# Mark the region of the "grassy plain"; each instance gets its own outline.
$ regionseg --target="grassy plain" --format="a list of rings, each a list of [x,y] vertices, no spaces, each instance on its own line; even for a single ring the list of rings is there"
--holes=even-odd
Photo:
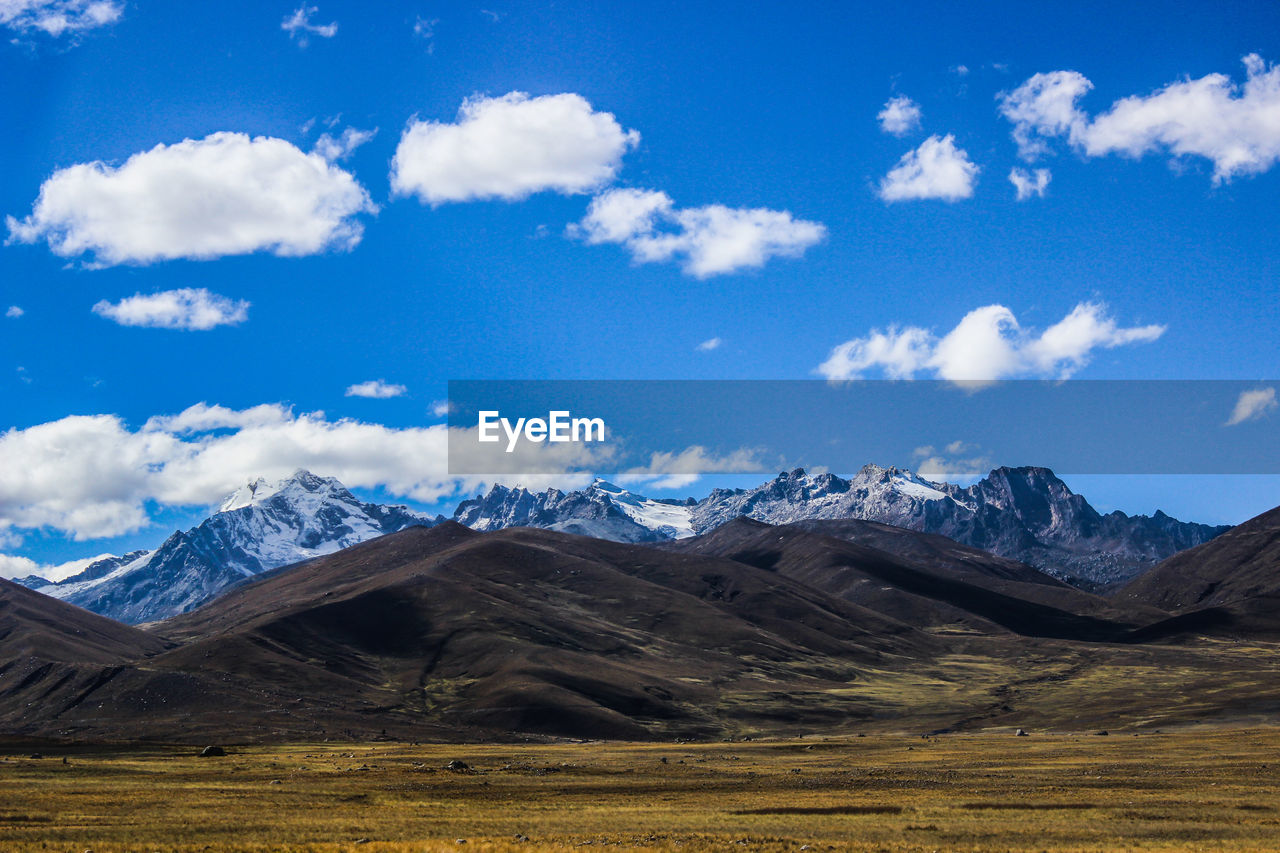
[[[611,846],[660,850],[860,850],[893,851],[978,850],[1280,850],[1280,728],[1182,729],[1165,733],[1057,734],[958,734],[929,738],[889,734],[705,744],[412,745],[391,743],[229,747],[226,758],[198,758],[190,747],[51,747],[0,747],[0,849],[7,851],[346,851],[396,853],[442,850],[538,850]],[[454,758],[468,764],[469,770],[444,769]]]

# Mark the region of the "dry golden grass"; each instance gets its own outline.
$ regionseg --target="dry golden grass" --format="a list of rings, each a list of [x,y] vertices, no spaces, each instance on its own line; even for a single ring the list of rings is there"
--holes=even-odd
[[[1280,729],[1188,730],[1162,734],[979,734],[932,738],[887,735],[707,744],[616,744],[421,746],[400,744],[308,745],[231,749],[228,757],[199,759],[187,748],[50,748],[32,760],[29,747],[0,749],[0,849],[7,851],[353,851],[377,853],[442,850],[538,850],[608,846],[692,850],[846,849],[888,851],[979,850],[1259,850],[1280,849]],[[443,769],[455,757],[472,766],[466,773]]]

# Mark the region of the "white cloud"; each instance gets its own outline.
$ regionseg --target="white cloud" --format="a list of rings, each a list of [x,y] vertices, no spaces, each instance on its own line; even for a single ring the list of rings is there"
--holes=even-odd
[[[395,196],[414,195],[428,204],[481,199],[519,200],[537,192],[550,190],[568,195],[591,192],[613,181],[625,153],[639,144],[639,132],[622,128],[611,113],[595,111],[584,97],[571,93],[533,97],[518,91],[496,98],[474,97],[464,101],[455,124],[412,119],[403,133],[392,163],[391,184]]]
[[[936,199],[955,201],[972,197],[974,181],[980,168],[969,160],[966,151],[955,146],[953,134],[944,137],[930,136],[916,149],[903,156],[896,167],[889,172],[880,184],[879,195],[886,202],[909,200]]]
[[[513,456],[517,467],[546,474],[452,476],[449,469],[478,471],[494,459],[490,447],[475,440],[475,429],[451,431],[445,424],[401,429],[348,419],[328,420],[323,412],[296,414],[286,406],[267,404],[241,410],[200,403],[174,415],[152,417],[141,428],[132,428],[114,415],[72,416],[0,435],[0,540],[0,548],[20,544],[19,530],[53,529],[79,540],[122,535],[149,526],[154,508],[211,507],[252,478],[279,479],[300,468],[337,478],[351,488],[382,489],[388,494],[429,504],[497,481],[533,489],[581,487],[592,480],[591,472],[617,470],[614,446],[521,442]],[[692,446],[684,450],[652,454],[648,464],[625,475],[650,481],[715,472],[760,470],[753,452],[741,450],[721,455]],[[450,459],[450,434],[457,450]]]
[[[115,415],[74,416],[0,434],[0,521],[0,542],[14,543],[14,530],[54,529],[80,540],[121,535],[150,525],[149,507],[211,507],[252,477],[281,478],[300,468],[332,476],[353,488],[380,488],[393,495],[429,504],[495,480],[492,476],[451,476],[447,425],[400,429],[348,419],[328,420],[322,411],[297,415],[289,407],[267,404],[244,410],[199,404],[176,415],[151,417],[141,428],[132,429]],[[522,443],[514,456],[527,470],[551,473],[496,478],[503,482],[535,488],[580,486],[590,481],[590,473],[555,473],[561,471],[604,470],[612,452],[607,446]],[[468,471],[468,451],[483,453],[487,447],[473,440],[473,430],[458,430],[460,451],[453,461]]]
[[[1043,168],[1035,169],[1033,173],[1018,167],[1014,167],[1008,177],[1016,190],[1016,197],[1018,201],[1024,201],[1034,196],[1042,198],[1051,179],[1051,174],[1049,170]]]
[[[12,305],[7,308],[4,317],[11,319],[16,319],[24,316],[25,312],[20,306]]]
[[[872,369],[880,369],[888,379],[910,378],[926,367],[932,354],[934,338],[927,330],[915,327],[901,329],[891,325],[887,330],[873,330],[867,337],[850,340],[835,347],[825,362],[817,370],[824,377],[835,379],[857,378]]]
[[[910,98],[905,96],[896,96],[889,100],[877,117],[882,131],[897,136],[902,136],[920,127],[922,115],[921,107]]]
[[[713,337],[698,344],[696,348],[699,351],[707,352],[715,350],[721,346],[723,342],[720,337]]]
[[[250,303],[243,300],[233,300],[202,288],[183,288],[146,295],[138,294],[115,303],[103,300],[93,306],[92,312],[125,326],[190,330],[207,330],[224,325],[236,325],[247,320]]]
[[[1098,303],[1080,303],[1064,318],[1047,329],[1037,338],[1026,340],[1020,348],[1020,354],[1033,372],[1042,375],[1056,375],[1060,378],[1066,378],[1086,365],[1094,349],[1111,348],[1137,343],[1149,343],[1161,337],[1166,329],[1163,325],[1151,325],[1122,328],[1106,313],[1106,307]]]
[[[681,260],[684,272],[699,278],[761,266],[773,257],[797,257],[826,237],[826,227],[820,223],[795,219],[790,212],[759,208],[731,208],[717,204],[693,208],[677,208],[665,192],[615,188],[594,198],[583,221],[568,227],[568,234],[591,244],[614,243],[625,246],[638,263]]]
[[[393,494],[431,503],[454,492],[460,481],[448,475],[445,426],[399,429],[351,420],[330,421],[320,412],[298,415],[283,406],[261,406],[242,411],[199,405],[174,416],[155,418],[136,431],[112,415],[76,416],[0,434],[0,469],[8,472],[0,481],[0,530],[52,528],[83,539],[124,534],[149,525],[147,505],[151,500],[165,506],[210,506],[253,476],[279,478],[301,467],[335,476],[351,487],[383,487]]]
[[[962,454],[978,453],[980,448],[958,440],[948,443],[940,453],[934,446],[917,447],[914,452],[916,473],[921,477],[936,482],[951,482],[979,477],[992,468],[990,457],[982,455],[973,455],[961,458]]]
[[[1046,152],[1048,139],[1065,136],[1070,144],[1089,158],[1118,153],[1135,158],[1162,151],[1174,157],[1202,157],[1213,163],[1213,181],[1218,184],[1237,176],[1264,173],[1280,161],[1280,69],[1253,53],[1243,58],[1247,76],[1242,87],[1220,72],[1168,84],[1150,95],[1125,97],[1091,120],[1076,103],[1093,85],[1076,71],[1060,71],[1036,75],[1012,92],[1001,96],[1001,111],[1014,125],[1014,137],[1024,158],[1032,159]]]
[[[647,465],[632,468],[614,477],[621,486],[646,484],[651,488],[662,489],[683,488],[698,480],[703,475],[714,473],[748,473],[760,471],[763,467],[757,451],[745,448],[739,448],[727,454],[716,454],[701,446],[695,445],[676,452],[655,452],[650,454],[650,459]]]
[[[11,579],[34,575],[50,581],[60,581],[78,574],[94,562],[113,556],[105,553],[96,556],[74,560],[59,564],[42,564],[26,557],[0,553],[0,577]]]
[[[432,401],[430,409],[431,414],[436,417],[447,417],[452,410],[451,403],[447,400]]]
[[[1237,425],[1248,421],[1260,419],[1265,415],[1278,407],[1276,388],[1269,387],[1242,392],[1237,400],[1232,413],[1225,425],[1230,426]]]
[[[345,396],[352,397],[360,397],[378,399],[392,398],[404,395],[407,391],[406,386],[388,383],[381,379],[377,379],[351,385],[346,389]]]
[[[26,243],[46,240],[54,253],[65,257],[92,254],[97,264],[146,263],[177,258],[204,259],[266,251],[282,256],[312,255],[330,249],[349,250],[359,243],[363,229],[356,214],[377,212],[367,192],[351,175],[316,154],[306,154],[284,140],[225,132],[137,153],[117,168],[98,161],[59,170],[43,184],[31,215],[20,221],[8,216],[9,240]]]
[[[821,376],[836,380],[860,378],[869,371],[878,371],[890,379],[910,379],[922,374],[953,381],[989,381],[1012,377],[1044,377],[1067,378],[1087,365],[1095,350],[1153,341],[1162,335],[1166,327],[1155,325],[1121,328],[1100,303],[1079,303],[1068,315],[1038,335],[1021,328],[1011,310],[1001,305],[984,306],[971,311],[952,329],[940,337],[923,327],[890,328],[886,331],[874,330],[866,337],[853,339],[834,348],[826,361],[816,369]]]
[[[290,38],[298,41],[299,45],[305,47],[308,43],[309,36],[314,35],[323,38],[331,38],[336,35],[338,28],[337,22],[321,25],[314,23],[311,18],[318,13],[318,7],[308,6],[304,3],[282,21],[281,28],[289,34]]]
[[[56,38],[66,35],[74,35],[114,23],[122,17],[124,5],[116,0],[0,0],[0,25],[23,34],[40,33]]]
[[[1012,92],[999,94],[1000,113],[1014,125],[1013,137],[1018,146],[1019,155],[1028,161],[1033,161],[1049,150],[1044,138],[1065,135],[1074,143],[1086,124],[1086,118],[1077,108],[1076,101],[1093,88],[1092,83],[1082,75],[1073,71],[1054,71],[1034,75]]]
[[[372,140],[377,135],[377,129],[369,130],[364,130],[348,127],[337,138],[327,133],[321,135],[313,147],[313,151],[328,161],[334,162],[346,159],[360,146]]]

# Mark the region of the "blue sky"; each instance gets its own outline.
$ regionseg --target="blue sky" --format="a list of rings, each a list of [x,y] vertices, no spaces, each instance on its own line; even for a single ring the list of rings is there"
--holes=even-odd
[[[0,0],[3,151],[0,216],[12,217],[0,255],[1,314],[0,366],[0,551],[49,561],[155,542],[261,466],[326,459],[367,494],[445,507],[450,483],[437,467],[414,480],[403,462],[433,451],[434,410],[450,379],[800,379],[831,375],[949,377],[976,370],[1021,377],[1268,380],[1280,376],[1279,100],[1266,90],[1246,97],[1246,55],[1261,57],[1260,89],[1280,56],[1280,7],[1267,4],[1036,4],[464,3],[163,3]],[[377,133],[286,191],[316,191],[345,212],[327,240],[258,238],[259,219],[238,230],[236,247],[191,260],[205,224],[189,205],[165,221],[180,234],[165,259],[147,255],[127,211],[183,187],[184,139],[213,151],[212,134],[243,134],[246,167],[219,181],[259,180],[305,162],[324,134],[338,142],[345,130]],[[519,175],[519,133],[463,137],[469,164],[495,144],[493,171],[517,197],[487,198],[434,147],[416,152],[426,173],[393,192],[392,162],[411,122],[457,124],[464,101],[498,110],[512,91],[539,110],[553,103],[594,124],[593,138],[555,142],[564,125],[553,120],[534,142],[573,154],[578,184]],[[1235,522],[1280,502],[1276,478],[1164,478],[1072,482],[1101,507]],[[1082,74],[1090,86],[1060,112],[1023,98],[1039,157],[1023,158],[998,96],[1054,71]],[[175,155],[178,178],[74,187],[65,169],[101,161],[108,172],[161,145]],[[1113,103],[1219,73],[1222,116],[1175,91],[1134,117],[1112,115]],[[601,198],[624,191],[659,210],[607,240]],[[122,300],[182,290],[226,322],[200,330],[125,324],[195,324],[189,307]],[[918,108],[919,122],[887,133],[876,117],[897,96]],[[1051,173],[1043,193],[1018,201],[1009,173]],[[349,387],[379,379],[404,391],[395,397],[347,396]],[[1083,305],[1085,322],[1065,344],[1045,334]],[[1007,312],[953,337],[971,312],[996,304]],[[705,224],[717,211],[748,230],[733,240]],[[180,425],[158,423],[202,403],[221,408]],[[333,427],[344,418],[383,428],[360,435]],[[36,210],[42,187],[60,192],[58,209]],[[326,212],[314,205],[298,214],[300,230]],[[982,354],[994,328],[1008,351]],[[290,455],[288,435],[305,433],[306,451]],[[92,213],[101,226],[89,237],[77,230]],[[159,465],[173,467],[165,484],[149,482]],[[71,235],[92,248],[82,252],[57,241]],[[424,203],[444,191],[472,199]],[[313,30],[281,26],[299,13]],[[257,137],[285,142],[267,156]],[[210,212],[235,225],[240,210]],[[61,32],[43,13],[74,23]]]

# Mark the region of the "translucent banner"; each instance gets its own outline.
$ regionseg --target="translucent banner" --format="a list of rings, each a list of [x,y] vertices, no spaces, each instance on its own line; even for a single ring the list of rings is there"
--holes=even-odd
[[[1213,380],[1209,381],[1008,381],[984,383],[937,381],[645,381],[452,381],[449,385],[449,474],[457,476],[593,472],[647,474],[771,473],[796,467],[849,473],[870,462],[955,477],[981,474],[998,465],[1041,465],[1063,474],[1280,474],[1280,381]]]

